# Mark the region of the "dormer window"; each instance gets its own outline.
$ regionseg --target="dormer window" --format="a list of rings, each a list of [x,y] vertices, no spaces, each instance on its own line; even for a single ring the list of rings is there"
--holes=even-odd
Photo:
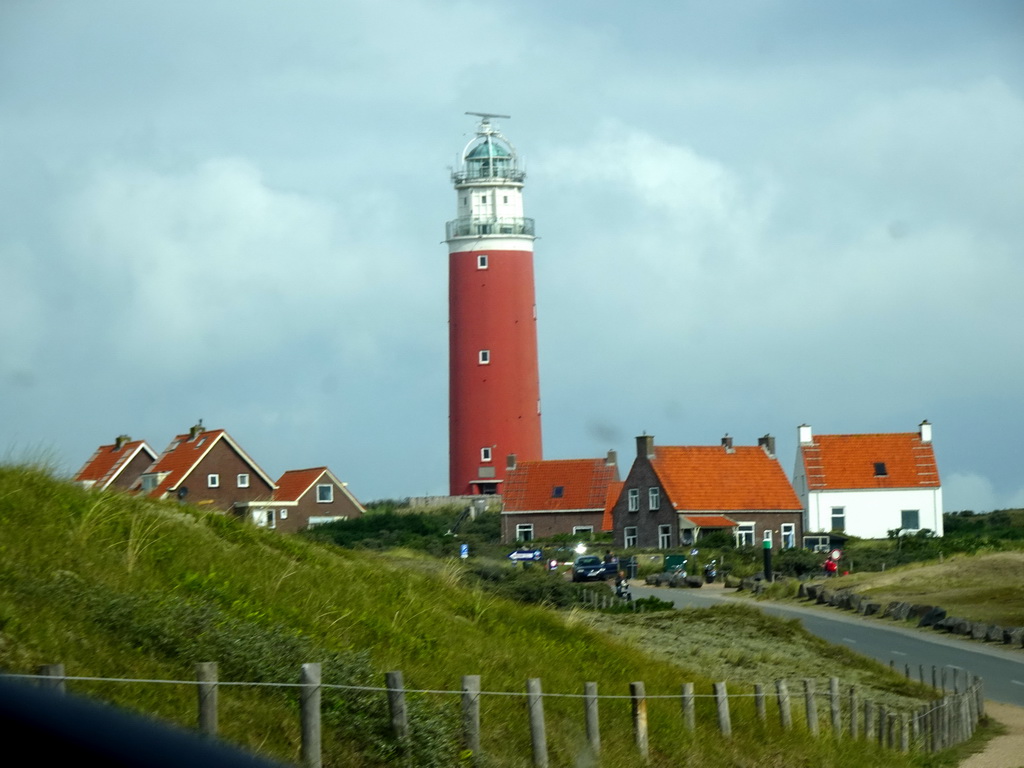
[[[552,492],[552,498],[564,498],[564,486],[558,485],[553,487]]]
[[[877,477],[884,477],[888,475],[887,470],[885,462],[874,462],[874,475]]]

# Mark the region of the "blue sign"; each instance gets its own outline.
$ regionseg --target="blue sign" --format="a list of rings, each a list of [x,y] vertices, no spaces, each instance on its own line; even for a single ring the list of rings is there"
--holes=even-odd
[[[513,552],[508,555],[508,559],[515,561],[540,561],[542,558],[542,552],[540,549],[532,550],[521,549]]]
[[[460,557],[463,559],[467,559],[469,555],[469,545],[463,542],[460,546]]]

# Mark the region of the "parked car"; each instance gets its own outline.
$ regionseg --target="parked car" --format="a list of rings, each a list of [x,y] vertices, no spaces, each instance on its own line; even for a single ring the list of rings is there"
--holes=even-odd
[[[605,564],[599,556],[593,555],[584,555],[576,558],[573,565],[572,572],[572,578],[574,582],[605,580],[611,575],[606,572]]]

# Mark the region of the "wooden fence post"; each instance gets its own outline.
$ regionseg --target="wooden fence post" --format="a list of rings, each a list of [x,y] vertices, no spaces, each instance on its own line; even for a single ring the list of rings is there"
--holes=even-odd
[[[790,696],[787,683],[784,679],[776,680],[776,690],[779,709],[781,726],[783,730],[789,730],[792,726],[792,718]]]
[[[754,684],[754,695],[755,707],[758,719],[762,722],[766,722],[767,716],[766,698],[763,686],[762,684]]]
[[[691,732],[695,730],[694,683],[682,683],[681,702],[684,725],[687,730]]]
[[[197,680],[198,716],[198,726],[200,731],[209,736],[216,736],[218,729],[218,667],[216,662],[203,662],[195,664],[195,671]]]
[[[727,737],[731,737],[731,721],[726,683],[725,681],[713,683],[713,689],[716,700],[719,728],[722,735]]]
[[[537,678],[528,678],[527,683],[527,695],[533,757],[534,768],[548,768],[548,755],[541,685],[541,680]]]
[[[900,748],[901,752],[906,753],[910,751],[911,736],[910,731],[910,725],[906,713],[900,713],[899,716],[899,724],[898,722],[900,737]]]
[[[839,735],[842,731],[842,720],[839,681],[835,676],[829,679],[829,693],[832,730],[834,734]]]
[[[386,682],[387,694],[392,730],[403,751],[407,750],[410,734],[406,699],[405,694],[403,673],[399,670],[386,672]]]
[[[851,739],[858,739],[858,717],[857,704],[856,687],[851,685],[849,692],[849,701],[850,723],[849,731]]]
[[[877,733],[879,746],[886,746],[887,736],[887,710],[884,704],[879,704],[876,709],[878,720],[878,726]]]
[[[45,678],[37,680],[37,687],[44,689],[49,690],[62,695],[66,693],[66,678],[65,665],[61,664],[47,664],[38,666],[37,674]]]
[[[863,704],[864,736],[867,741],[873,741],[875,734],[875,713],[873,703],[869,700],[865,700]]]
[[[463,675],[462,680],[462,725],[463,745],[471,754],[471,761],[473,765],[479,764],[481,755],[480,738],[480,702],[481,680],[479,675]]]
[[[815,683],[813,679],[804,679],[805,707],[807,725],[809,732],[813,735],[817,735],[819,731],[819,726],[815,695]]]
[[[309,768],[321,768],[322,763],[321,740],[321,663],[304,663],[301,668],[300,682],[302,686],[300,690],[301,746],[301,758],[303,765]]]
[[[592,753],[595,759],[599,757],[601,749],[599,715],[598,682],[584,682],[584,702],[586,729],[588,741]]]
[[[647,711],[647,705],[645,693],[645,684],[641,681],[630,683],[630,692],[634,733],[637,748],[644,762],[649,761],[649,745]]]

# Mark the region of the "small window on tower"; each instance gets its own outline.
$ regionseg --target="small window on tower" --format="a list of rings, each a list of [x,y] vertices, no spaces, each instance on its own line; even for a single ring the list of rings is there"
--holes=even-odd
[[[481,449],[481,462],[490,462],[492,459],[492,449],[489,447],[485,447]]]
[[[477,257],[477,268],[482,270],[488,268],[488,254],[479,254]]]
[[[490,351],[485,349],[486,350],[480,350],[478,354],[478,360],[480,365],[486,365],[490,363]]]
[[[504,196],[503,199],[503,203],[506,204],[508,203],[508,196]]]

